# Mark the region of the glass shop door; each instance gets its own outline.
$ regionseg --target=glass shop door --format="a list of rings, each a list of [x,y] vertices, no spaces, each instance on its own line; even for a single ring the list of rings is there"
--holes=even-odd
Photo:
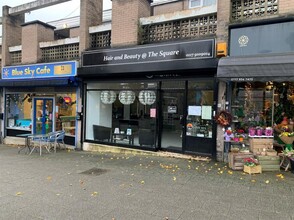
[[[55,120],[54,113],[54,98],[34,98],[33,105],[33,134],[46,134],[50,132],[54,131]]]
[[[161,114],[162,112],[161,121],[161,148],[170,151],[180,152],[183,150],[184,128],[184,119],[185,111],[184,113],[185,105],[185,95],[184,90],[162,90],[162,97]]]

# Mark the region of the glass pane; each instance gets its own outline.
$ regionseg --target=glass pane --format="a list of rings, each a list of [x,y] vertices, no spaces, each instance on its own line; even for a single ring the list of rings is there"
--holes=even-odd
[[[56,99],[55,103],[56,107],[55,111],[56,115],[56,122],[55,129],[56,131],[63,130],[64,130],[67,136],[73,136],[75,135],[76,111],[76,94],[74,93],[62,93],[56,95]]]
[[[32,126],[31,114],[32,104],[32,100],[30,96],[30,94],[24,94],[21,93],[17,94],[7,94],[6,97],[6,109],[7,127],[21,129],[30,131]]]
[[[167,148],[171,150],[173,149],[176,150],[181,150],[182,148],[182,118],[184,114],[184,93],[182,92],[165,92],[164,90],[163,94],[162,107],[163,121],[162,132],[162,136],[161,147],[163,148]]]
[[[36,100],[36,128],[35,133],[38,134],[42,134],[43,128],[44,130],[43,126],[44,128],[44,124],[45,120],[44,122],[43,106],[43,100]]]
[[[131,83],[119,90],[111,89],[96,90],[89,91],[87,92],[86,121],[86,139],[102,142],[110,142],[127,145],[139,145],[149,147],[155,147],[156,123],[156,105],[157,95],[156,90],[149,89],[151,85],[156,87],[156,83],[152,85],[136,83]],[[147,137],[144,132],[148,131],[149,140],[146,142],[143,138]],[[138,85],[143,87],[143,89],[138,90],[130,89],[138,86]],[[87,89],[96,87],[94,85],[90,85]],[[117,83],[117,87],[122,87],[121,83]]]
[[[212,117],[213,95],[213,90],[195,90],[189,89],[188,92],[188,111],[186,128],[187,130],[186,135],[189,136],[212,138]]]

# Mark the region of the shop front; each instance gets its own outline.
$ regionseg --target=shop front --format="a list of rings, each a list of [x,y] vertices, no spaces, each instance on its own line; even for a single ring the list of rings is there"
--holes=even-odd
[[[85,117],[84,124],[84,150],[95,144],[104,144],[151,150],[164,150],[185,153],[193,153],[214,156],[215,152],[215,125],[213,119],[215,104],[215,78],[217,61],[214,57],[214,40],[204,40],[202,41],[189,41],[128,48],[85,52],[82,56],[82,66],[78,72],[78,77],[83,78],[84,86]]]
[[[3,111],[2,130],[5,143],[17,143],[17,140],[21,141],[19,137],[29,134],[46,134],[50,132],[62,130],[66,131],[65,143],[69,145],[76,146],[76,123],[78,84],[75,77],[77,70],[77,62],[73,61],[52,63],[27,65],[3,67],[2,72],[2,77],[0,84],[3,89]]]
[[[220,59],[217,74],[218,79],[226,83],[226,110],[229,115],[230,123],[223,125],[224,129],[224,142],[230,142],[233,146],[237,145],[246,148],[248,144],[249,151],[254,155],[262,156],[274,154],[277,158],[277,154],[282,152],[287,148],[287,144],[293,145],[293,139],[291,135],[293,131],[294,103],[294,47],[293,34],[291,31],[294,27],[294,21],[276,20],[277,21],[265,24],[258,24],[240,27],[231,26],[230,35],[230,57]],[[289,143],[282,140],[285,134],[290,135]],[[224,152],[225,156],[229,152],[229,148],[224,147]],[[240,136],[245,137],[245,141],[237,141]],[[227,138],[229,128],[230,138]],[[279,163],[275,166],[279,169]]]

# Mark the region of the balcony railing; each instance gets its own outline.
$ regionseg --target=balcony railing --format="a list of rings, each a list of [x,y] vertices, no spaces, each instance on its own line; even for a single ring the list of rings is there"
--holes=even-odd
[[[255,18],[266,17],[278,14],[278,10],[279,6],[278,1],[280,0],[232,0],[231,9],[231,21],[235,21],[253,19]]]
[[[162,23],[159,23],[144,25],[142,27],[141,43],[144,44],[179,39],[200,38],[206,36],[215,35],[217,28],[217,14],[211,14],[209,15],[187,18],[179,20],[170,21]]]

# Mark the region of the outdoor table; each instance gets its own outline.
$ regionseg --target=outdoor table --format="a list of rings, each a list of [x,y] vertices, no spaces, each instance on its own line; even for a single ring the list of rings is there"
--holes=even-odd
[[[30,144],[30,136],[34,135],[30,133],[29,134],[27,133],[23,134],[15,135],[18,137],[25,137],[25,143],[24,147],[21,147],[18,152],[19,154],[22,150],[26,149],[30,151],[29,152],[31,151]]]

